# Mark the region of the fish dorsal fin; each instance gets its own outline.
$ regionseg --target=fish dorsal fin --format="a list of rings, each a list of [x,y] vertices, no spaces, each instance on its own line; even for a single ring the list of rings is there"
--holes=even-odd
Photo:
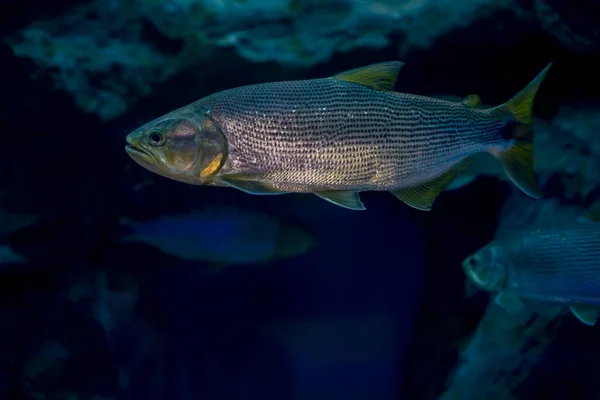
[[[319,192],[315,192],[314,194],[330,202],[339,206],[354,210],[365,210],[364,204],[361,201],[358,193],[350,191],[321,191]]]
[[[475,108],[479,106],[481,103],[480,95],[479,97],[477,94],[472,94],[468,96],[462,101],[462,104],[466,106],[471,108]]]
[[[472,160],[468,158],[436,178],[422,184],[413,187],[391,191],[392,194],[402,201],[410,206],[420,210],[427,211],[431,209],[433,203],[440,193],[465,169],[471,164]]]
[[[494,302],[501,307],[510,313],[515,314],[519,313],[525,309],[523,302],[514,294],[509,292],[504,291],[501,292],[495,297]]]
[[[337,74],[332,77],[334,79],[358,84],[380,91],[393,91],[397,80],[398,74],[404,63],[399,61],[391,61],[389,62],[384,62],[354,69]]]
[[[598,308],[590,306],[580,305],[573,305],[569,307],[569,308],[573,315],[577,318],[583,323],[590,326],[594,326],[596,322],[598,315]]]

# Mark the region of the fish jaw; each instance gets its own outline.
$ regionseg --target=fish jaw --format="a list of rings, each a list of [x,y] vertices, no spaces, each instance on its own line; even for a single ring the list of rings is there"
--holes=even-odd
[[[126,142],[128,143],[125,147],[126,152],[132,160],[145,169],[160,176],[171,179],[185,182],[191,184],[198,184],[192,176],[191,178],[184,174],[176,174],[168,168],[163,166],[165,165],[164,160],[159,159],[158,157],[143,146],[143,134],[139,131],[135,131],[126,136]]]
[[[133,132],[126,136],[126,141],[128,144],[124,147],[127,153],[135,162],[144,167],[152,166],[153,157],[152,154],[147,151],[142,147],[141,142],[141,135],[137,132]]]

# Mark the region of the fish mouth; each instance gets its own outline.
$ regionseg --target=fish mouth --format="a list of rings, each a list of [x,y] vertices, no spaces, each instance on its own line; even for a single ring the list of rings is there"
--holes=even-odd
[[[125,149],[127,153],[130,157],[144,161],[149,163],[152,157],[151,156],[148,152],[138,147],[129,144],[125,146]]]

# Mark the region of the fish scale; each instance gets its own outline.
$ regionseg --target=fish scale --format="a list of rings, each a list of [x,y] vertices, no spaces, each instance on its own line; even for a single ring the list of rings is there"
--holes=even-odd
[[[500,133],[508,121],[493,115],[494,109],[478,110],[456,103],[420,96],[387,91],[377,91],[361,85],[329,78],[303,81],[292,81],[253,85],[226,90],[196,102],[193,107],[200,112],[208,112],[221,127],[228,141],[229,151],[228,158],[234,171],[252,172],[258,178],[266,180],[279,190],[287,192],[301,192],[309,188],[315,190],[391,190],[412,185],[417,182],[439,174],[455,163],[475,152],[484,151],[491,146],[507,146],[508,142]]]
[[[507,285],[516,295],[541,300],[552,298],[560,298],[564,301],[584,301],[600,304],[600,224],[594,221],[580,220],[569,225],[560,227],[551,227],[544,229],[534,229],[517,236],[512,240],[502,245],[511,262],[508,272],[509,276]]]
[[[509,312],[516,313],[523,311],[525,303],[532,301],[566,306],[585,325],[595,325],[600,311],[600,203],[596,203],[586,214],[572,219],[558,217],[524,228],[503,233],[492,242],[465,259],[463,269],[472,282],[482,289],[495,293],[494,302]]]

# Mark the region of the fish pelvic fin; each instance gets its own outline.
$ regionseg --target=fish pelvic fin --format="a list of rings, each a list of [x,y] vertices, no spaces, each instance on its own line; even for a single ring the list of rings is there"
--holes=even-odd
[[[366,209],[359,196],[359,193],[350,191],[319,191],[313,193],[323,199],[339,206],[353,210],[366,210]]]
[[[221,176],[221,181],[229,186],[250,194],[257,195],[277,195],[287,193],[276,189],[267,183],[260,181],[260,178],[241,174],[232,174],[228,175]]]
[[[454,179],[472,163],[472,159],[469,157],[433,179],[416,186],[390,191],[393,195],[411,207],[424,211],[429,211],[438,195],[447,188]]]
[[[497,155],[511,181],[525,193],[531,197],[536,198],[542,197],[542,192],[536,181],[533,158],[533,137],[532,116],[534,97],[552,65],[550,62],[527,86],[506,103],[496,108],[504,115],[509,115],[512,123],[507,123],[505,137],[515,143],[504,152]]]
[[[392,61],[373,64],[368,66],[357,68],[336,74],[331,78],[338,80],[349,82],[365,86],[378,91],[393,91],[395,87],[399,71],[405,63],[398,61]]]

